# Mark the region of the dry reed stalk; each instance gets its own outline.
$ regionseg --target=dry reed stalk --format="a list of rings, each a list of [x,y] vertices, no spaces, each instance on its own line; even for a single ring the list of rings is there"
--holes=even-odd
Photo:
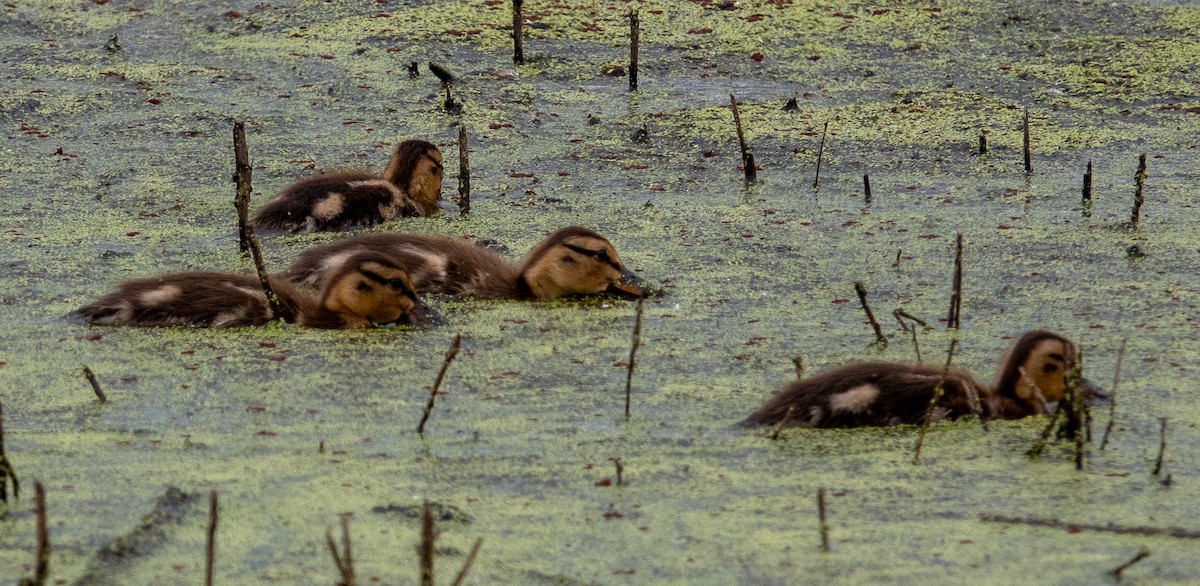
[[[434,407],[437,394],[446,372],[450,364],[457,354],[461,343],[461,334],[457,334],[447,351],[442,365],[431,389],[430,394],[421,419],[417,428],[417,432],[422,435],[426,423]]]

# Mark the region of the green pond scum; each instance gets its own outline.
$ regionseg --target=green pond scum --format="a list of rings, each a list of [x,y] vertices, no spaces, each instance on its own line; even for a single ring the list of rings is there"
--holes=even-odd
[[[330,584],[339,578],[324,537],[347,514],[359,584],[418,584],[420,521],[411,512],[428,499],[438,510],[437,583],[450,583],[477,538],[485,538],[467,584],[618,584],[1101,583],[1145,547],[1151,555],[1123,572],[1126,584],[1194,583],[1200,514],[1198,366],[1200,103],[1200,7],[1170,0],[1034,1],[566,0],[524,2],[526,66],[512,65],[511,2],[504,0],[280,0],[215,4],[177,0],[35,0],[1,5],[0,205],[0,389],[7,455],[22,482],[22,496],[0,506],[0,582],[34,575],[34,481],[45,485],[52,584],[199,584],[204,574],[208,491],[220,494],[216,584]],[[337,167],[382,170],[394,145],[407,138],[431,139],[446,155],[445,198],[456,192],[458,125],[471,134],[472,214],[463,218],[448,200],[440,217],[404,219],[372,228],[488,238],[517,260],[549,231],[572,223],[592,227],[612,240],[626,265],[665,291],[646,303],[632,386],[632,417],[624,420],[624,381],[636,303],[626,301],[486,302],[430,298],[449,323],[423,330],[318,331],[282,324],[235,330],[106,328],[80,325],[66,315],[127,279],[190,269],[253,272],[237,249],[231,135],[234,120],[245,120],[254,173],[254,208],[291,181]],[[917,335],[924,360],[939,363],[956,334],[955,364],[989,381],[1009,340],[1027,329],[1047,328],[1079,342],[1090,379],[1110,387],[1119,345],[1127,340],[1110,443],[1098,449],[1109,409],[1096,407],[1084,467],[1076,472],[1072,444],[1052,442],[1037,460],[1027,457],[1047,419],[932,425],[915,465],[916,427],[843,430],[747,430],[734,426],[792,376],[797,356],[809,374],[857,359],[913,360],[912,341],[889,314],[897,307],[931,324]],[[300,252],[337,234],[264,237],[267,266],[280,271]],[[639,93],[604,66],[627,65],[628,10],[642,19]],[[463,342],[421,438],[415,429],[446,349],[459,332]],[[759,183],[746,187],[728,101],[735,94],[759,170]],[[961,332],[947,332],[956,233],[965,240]],[[449,68],[462,114],[447,115],[428,60]],[[854,294],[860,280],[891,344],[879,351]],[[1138,155],[1149,160],[1140,225],[1128,229]],[[1021,122],[1024,107],[1032,119],[1033,174],[1023,172]],[[830,552],[821,552],[816,494],[826,489]],[[1080,189],[1088,160],[1095,169],[1091,216],[1082,215]],[[1169,417],[1163,473],[1153,477],[1161,417]],[[818,190],[812,187],[822,126],[829,122]],[[1182,531],[1177,536],[1097,530],[1108,526]],[[81,366],[95,372],[108,400],[99,404]],[[864,202],[862,175],[870,174],[874,198]],[[990,151],[976,152],[982,130]]]

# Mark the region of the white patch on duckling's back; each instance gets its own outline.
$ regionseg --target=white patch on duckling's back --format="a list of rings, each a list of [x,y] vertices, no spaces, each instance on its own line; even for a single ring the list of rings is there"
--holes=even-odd
[[[434,252],[425,251],[414,247],[405,251],[420,258],[421,266],[415,266],[409,267],[410,277],[417,283],[435,284],[439,287],[444,285],[448,277],[448,269],[449,259],[447,255]],[[418,288],[425,288],[418,284]]]
[[[880,388],[872,384],[863,384],[830,396],[829,404],[832,411],[836,413],[860,413],[867,410],[879,396]]]
[[[332,191],[328,196],[317,203],[313,208],[311,215],[314,218],[321,220],[329,220],[343,213],[345,206],[345,199],[343,195]]]
[[[182,294],[182,289],[178,285],[168,284],[158,288],[143,292],[139,297],[139,301],[143,304],[149,306],[161,305],[170,301],[176,298]]]

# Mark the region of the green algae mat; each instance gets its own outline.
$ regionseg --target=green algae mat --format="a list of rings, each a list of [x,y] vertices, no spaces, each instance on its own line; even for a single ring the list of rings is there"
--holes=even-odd
[[[610,584],[1105,583],[1144,548],[1150,555],[1122,572],[1126,584],[1191,583],[1200,570],[1198,325],[1200,294],[1200,9],[1190,2],[746,0],[524,2],[524,65],[513,65],[510,2],[395,0],[234,2],[37,0],[0,6],[0,194],[0,388],[6,453],[22,485],[0,514],[0,582],[34,576],[37,538],[33,483],[44,486],[52,584],[195,584],[204,581],[208,494],[219,494],[215,583],[333,584],[340,579],[325,538],[347,517],[358,584],[418,584],[421,503],[435,505],[437,584],[450,584],[478,537],[484,540],[466,584]],[[448,323],[423,330],[317,331],[282,325],[225,331],[88,327],[65,316],[123,280],[179,270],[253,271],[236,247],[231,127],[245,120],[254,170],[254,207],[295,179],[336,168],[382,169],[393,145],[408,137],[433,140],[447,156],[446,196],[456,191],[458,127],[469,132],[473,212],[463,218],[448,200],[440,218],[398,220],[373,229],[486,238],[517,258],[555,227],[581,223],[610,237],[627,265],[664,290],[646,303],[627,420],[624,389],[636,304],[604,299],[537,303],[430,300]],[[916,360],[912,338],[890,316],[899,308],[930,323],[915,335],[924,361],[942,362],[953,335],[960,339],[954,363],[987,380],[1010,339],[1031,328],[1052,329],[1080,343],[1089,377],[1109,387],[1125,340],[1112,433],[1099,449],[1109,409],[1096,409],[1082,470],[1075,470],[1073,446],[1053,442],[1038,460],[1026,456],[1048,419],[935,424],[914,464],[917,428],[751,431],[735,424],[795,373],[794,357],[810,372],[858,359]],[[262,241],[268,265],[282,270],[299,251],[338,235],[282,235]],[[460,332],[463,347],[449,368],[423,438],[414,431],[447,347]],[[962,329],[947,332],[956,237],[964,235]],[[736,95],[760,181],[747,188],[728,100]],[[628,10],[641,18],[639,91],[628,89]],[[462,113],[448,114],[428,60],[449,68]],[[854,293],[861,280],[890,344],[880,349]],[[1130,226],[1138,157],[1148,160],[1139,222]],[[1033,172],[1024,171],[1021,119],[1029,109]],[[825,488],[829,551],[822,551],[816,494]],[[1093,166],[1093,202],[1081,204],[1082,177]],[[108,399],[100,404],[81,370],[92,369]],[[1162,469],[1155,475],[1162,418],[1167,418]]]

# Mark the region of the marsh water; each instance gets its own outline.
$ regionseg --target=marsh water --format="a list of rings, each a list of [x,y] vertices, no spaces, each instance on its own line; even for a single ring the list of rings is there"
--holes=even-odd
[[[449,583],[476,539],[485,538],[466,584],[1102,583],[1144,547],[1151,555],[1123,572],[1126,583],[1189,583],[1200,569],[1191,532],[1200,530],[1196,380],[1200,252],[1195,187],[1200,179],[1200,7],[1165,2],[767,1],[524,2],[526,65],[512,64],[511,3],[495,0],[234,2],[37,0],[0,6],[0,150],[0,305],[0,401],[4,409],[4,448],[23,485],[0,521],[0,581],[32,575],[36,535],[32,484],[45,486],[52,583],[132,584],[201,583],[209,491],[219,493],[216,583],[329,584],[338,579],[324,536],[348,515],[359,583],[418,584],[416,509],[426,500],[439,505],[438,583]],[[254,206],[293,180],[338,167],[381,169],[395,143],[410,137],[430,139],[447,155],[446,197],[455,192],[459,125],[471,134],[472,214],[462,218],[449,200],[439,218],[398,220],[373,229],[488,238],[516,259],[554,228],[581,223],[610,237],[625,264],[665,291],[646,303],[629,419],[624,418],[624,385],[636,305],[628,301],[488,302],[430,299],[449,324],[421,330],[317,331],[282,325],[236,330],[92,328],[63,317],[126,279],[182,270],[253,271],[236,246],[231,127],[245,120],[254,168]],[[1043,417],[995,423],[987,434],[968,420],[934,425],[915,464],[916,428],[751,431],[734,425],[792,376],[797,356],[809,372],[860,359],[915,360],[912,340],[889,316],[898,307],[931,324],[917,336],[924,361],[940,361],[956,335],[955,364],[988,381],[1009,339],[1036,327],[1063,333],[1083,348],[1087,375],[1111,388],[1119,345],[1126,344],[1109,444],[1089,444],[1083,471],[1075,470],[1073,446],[1053,443],[1038,460],[1025,456],[1048,421]],[[339,235],[282,235],[263,240],[268,265],[282,270],[299,251]],[[450,368],[423,438],[414,431],[447,346],[461,332],[462,350]],[[642,22],[638,92],[604,67],[627,64],[628,10]],[[965,237],[962,328],[947,332],[956,234]],[[729,95],[736,95],[760,181],[744,185]],[[462,114],[447,115],[429,60],[451,69]],[[854,282],[862,281],[890,344],[880,350],[855,295]],[[1129,226],[1139,156],[1149,161],[1139,224]],[[815,494],[826,489],[830,552],[821,551]],[[1030,111],[1033,172],[1023,169],[1021,118]],[[1085,214],[1079,191],[1087,162],[1094,168],[1094,199]],[[1168,419],[1163,472],[1153,476],[1163,416]],[[94,370],[108,398],[100,405],[80,368]],[[1110,414],[1094,411],[1096,436]],[[1103,531],[1108,525],[1167,533]]]

